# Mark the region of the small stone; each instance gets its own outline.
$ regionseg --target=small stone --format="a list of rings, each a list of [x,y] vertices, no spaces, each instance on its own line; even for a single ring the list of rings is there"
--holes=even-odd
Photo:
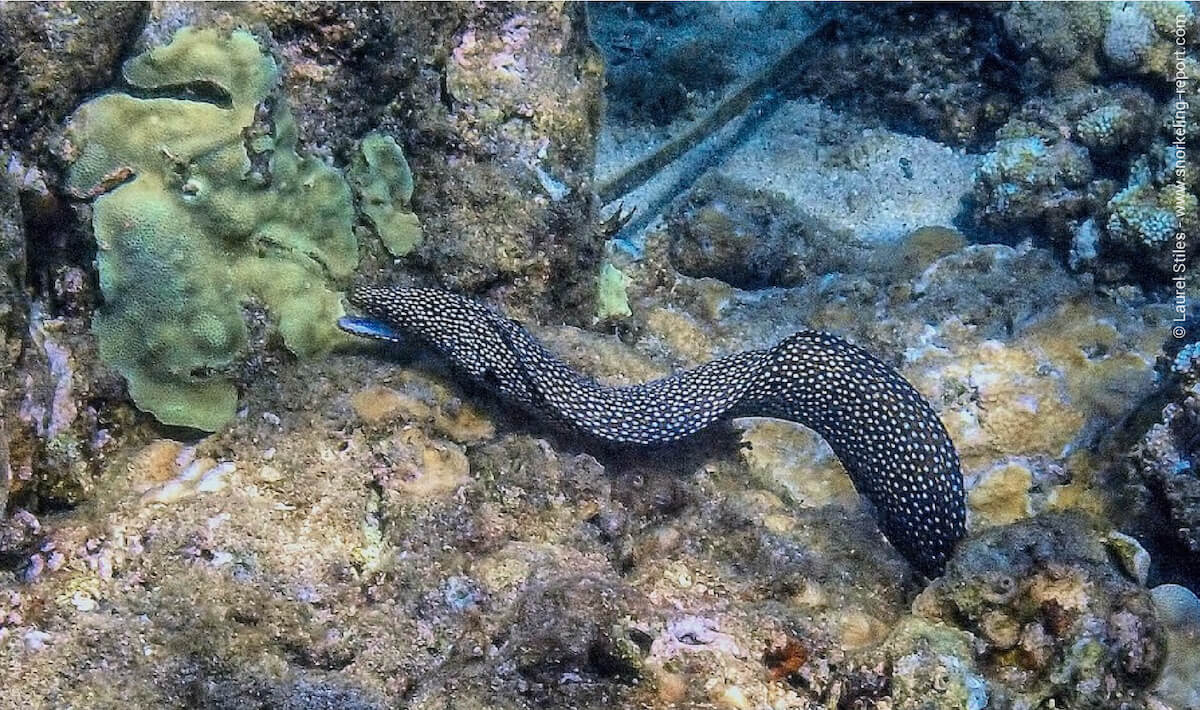
[[[177,480],[172,480],[162,485],[152,489],[143,494],[141,498],[142,503],[151,504],[157,503],[166,504],[173,503],[183,499],[190,495],[190,491],[183,481]]]
[[[82,592],[75,592],[71,597],[72,604],[76,609],[82,612],[90,612],[95,610],[98,606],[96,600]]]
[[[752,706],[744,691],[739,686],[725,686],[724,690],[717,696],[717,701],[724,706],[738,710],[749,710]]]
[[[207,471],[201,478],[196,487],[196,491],[205,493],[216,492],[224,489],[228,484],[228,476],[235,471],[236,467],[232,462],[225,462]]]
[[[216,465],[216,461],[210,458],[201,458],[193,461],[179,473],[178,479],[184,481],[192,481],[197,479],[203,474],[210,470]]]
[[[22,576],[27,583],[39,579],[45,568],[45,561],[41,554],[34,554],[29,559],[28,564]]]
[[[1134,537],[1115,531],[1108,534],[1105,540],[1106,545],[1114,554],[1125,572],[1142,586],[1146,586],[1151,560],[1150,555],[1140,543]]]
[[[32,630],[25,633],[22,637],[24,643],[27,650],[32,651],[38,651],[43,649],[51,639],[51,635],[46,632],[38,630]]]

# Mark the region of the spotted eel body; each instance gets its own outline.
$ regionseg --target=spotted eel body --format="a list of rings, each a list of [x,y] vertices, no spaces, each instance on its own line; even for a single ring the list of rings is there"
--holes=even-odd
[[[464,374],[498,392],[500,396],[566,428],[615,444],[651,446],[679,441],[717,422],[736,417],[771,417],[795,421],[814,430],[828,442],[861,493],[874,504],[879,525],[888,540],[919,570],[930,577],[940,575],[953,548],[965,533],[965,503],[959,460],[948,434],[930,405],[896,371],[863,350],[827,333],[799,331],[770,349],[737,353],[649,383],[622,387],[607,387],[569,367],[515,322],[474,301],[435,289],[365,287],[354,290],[349,300],[369,317],[343,317],[338,326],[351,334],[393,342],[412,337],[432,347]]]

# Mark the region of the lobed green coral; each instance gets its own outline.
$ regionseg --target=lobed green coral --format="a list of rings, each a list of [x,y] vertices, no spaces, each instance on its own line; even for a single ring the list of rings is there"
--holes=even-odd
[[[413,177],[402,150],[393,138],[379,133],[371,133],[364,137],[349,169],[349,178],[358,196],[362,211],[371,222],[389,253],[396,257],[406,255],[421,244],[423,237],[419,220],[412,211],[410,203],[414,188]]]
[[[331,285],[349,276],[358,262],[350,191],[340,173],[316,159],[297,155],[295,126],[285,103],[273,94],[279,77],[276,65],[248,32],[184,28],[168,44],[131,58],[123,67],[125,80],[138,90],[172,94],[174,98],[143,98],[122,93],[105,94],[81,106],[70,119],[66,135],[71,166],[66,186],[75,196],[96,197],[92,216],[103,301],[93,323],[102,358],[125,376],[134,403],[166,423],[214,431],[234,416],[237,398],[230,374],[248,340],[241,307],[249,302],[265,305],[287,347],[303,357],[324,351],[339,337],[334,324],[343,307]]]

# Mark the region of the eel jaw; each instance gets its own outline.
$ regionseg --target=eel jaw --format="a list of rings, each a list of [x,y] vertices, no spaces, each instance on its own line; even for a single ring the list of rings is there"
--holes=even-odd
[[[344,316],[338,319],[337,325],[342,331],[356,336],[395,343],[403,343],[403,335],[385,321],[377,318]]]

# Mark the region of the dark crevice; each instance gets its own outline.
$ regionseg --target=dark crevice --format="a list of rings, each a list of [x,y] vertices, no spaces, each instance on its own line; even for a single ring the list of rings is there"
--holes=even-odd
[[[64,269],[77,268],[87,275],[88,289],[95,292],[97,275],[93,265],[96,254],[96,243],[76,219],[72,204],[53,192],[40,193],[22,192],[19,198],[24,219],[23,229],[25,240],[25,281],[30,293],[46,298],[55,314],[62,305],[53,300],[55,280]]]
[[[228,90],[212,81],[202,80],[176,84],[171,84],[150,88],[127,85],[120,87],[120,91],[138,99],[173,99],[197,102],[210,104],[222,109],[229,110],[233,108],[232,97]]]

